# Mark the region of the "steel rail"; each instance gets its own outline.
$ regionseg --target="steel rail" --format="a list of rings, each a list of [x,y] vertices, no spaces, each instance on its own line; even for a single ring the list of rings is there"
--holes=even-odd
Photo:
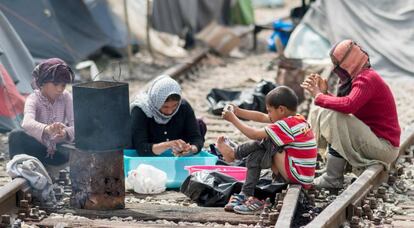
[[[207,55],[210,51],[210,49],[206,48],[201,51],[194,56],[183,62],[169,68],[162,73],[164,75],[168,75],[171,77],[176,79],[185,73],[189,70],[195,65],[200,62],[203,58],[207,57]]]
[[[25,191],[25,190],[29,188],[29,183],[23,178],[15,178],[10,182],[0,188],[0,214],[4,214],[12,212],[18,205],[18,199],[22,197],[18,196],[19,192]]]
[[[280,212],[280,214],[274,227],[277,228],[284,228],[291,227],[291,224],[295,214],[298,201],[301,190],[301,185],[289,185],[288,189],[283,201],[283,206]]]
[[[369,192],[369,190],[380,183],[383,177],[382,173],[385,173],[383,166],[378,164],[369,167],[359,176],[357,180],[353,183],[346,189],[327,207],[311,222],[305,226],[306,228],[321,227],[340,227],[344,223],[347,218],[346,214],[348,206],[349,206]]]

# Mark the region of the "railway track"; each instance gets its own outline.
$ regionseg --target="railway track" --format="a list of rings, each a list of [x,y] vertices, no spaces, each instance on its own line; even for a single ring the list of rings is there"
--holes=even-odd
[[[338,227],[348,220],[352,227],[358,227],[359,221],[364,215],[371,220],[377,219],[372,213],[373,209],[369,203],[372,197],[382,197],[383,189],[379,186],[385,182],[388,176],[381,165],[374,165],[365,170],[355,181],[344,190],[322,211],[318,214],[311,215],[311,221],[305,227]],[[273,226],[279,228],[292,227],[294,222],[298,217],[298,203],[302,197],[309,197],[309,194],[303,194],[303,191],[299,185],[289,185],[280,198],[276,201],[272,210],[263,213],[256,219],[258,222],[257,227],[266,227]],[[0,213],[5,223],[9,220],[18,217],[22,207],[27,207],[21,204],[21,200],[26,203],[30,197],[30,188],[26,180],[21,178],[17,178],[4,186],[0,187]],[[208,55],[211,50],[204,49],[190,59],[171,68],[164,72],[179,81],[186,80],[187,77],[195,72],[197,67]],[[413,134],[401,145],[400,156],[404,150],[414,143],[414,136]],[[183,216],[179,218],[175,217],[177,219],[181,219],[194,222],[196,217],[187,217]],[[89,212],[83,211],[68,211],[79,215],[85,215]],[[91,214],[90,212],[88,217],[93,217],[93,213],[99,218],[102,212],[96,211]],[[156,219],[160,217],[152,217],[147,215],[146,220]],[[224,222],[225,218],[217,219],[217,222]],[[251,224],[251,220],[246,220],[246,224]],[[174,215],[169,218],[174,221]],[[237,222],[237,216],[233,219]],[[139,215],[135,214],[138,220]],[[115,212],[121,215],[122,213]]]
[[[0,214],[3,214],[11,212],[17,212],[17,209],[19,200],[23,199],[24,194],[28,192],[30,189],[28,182],[23,178],[15,178],[9,183],[4,186],[0,187]]]

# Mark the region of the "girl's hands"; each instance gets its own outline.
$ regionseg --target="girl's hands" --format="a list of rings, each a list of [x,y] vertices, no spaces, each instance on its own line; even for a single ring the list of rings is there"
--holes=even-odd
[[[67,133],[65,129],[66,127],[63,123],[57,122],[50,124],[45,127],[44,132],[49,135],[52,139],[58,139],[56,138],[64,139],[67,135]]]

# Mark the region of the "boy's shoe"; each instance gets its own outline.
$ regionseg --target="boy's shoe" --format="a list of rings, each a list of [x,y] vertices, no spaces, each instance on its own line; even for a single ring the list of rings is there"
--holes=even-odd
[[[224,206],[224,210],[230,212],[234,212],[234,207],[242,205],[246,200],[246,199],[245,195],[239,194],[235,194],[231,196],[228,203]]]
[[[264,201],[258,199],[254,197],[249,197],[249,199],[243,204],[239,206],[235,206],[234,209],[235,212],[241,214],[256,214],[261,213],[261,212],[263,209],[265,204]]]

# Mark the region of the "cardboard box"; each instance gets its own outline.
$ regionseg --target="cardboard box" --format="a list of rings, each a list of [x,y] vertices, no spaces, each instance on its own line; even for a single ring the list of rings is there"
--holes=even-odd
[[[212,22],[196,35],[196,39],[200,40],[219,53],[223,55],[228,55],[233,48],[237,47],[240,43],[240,38],[230,28],[226,27],[220,25],[215,22]]]

